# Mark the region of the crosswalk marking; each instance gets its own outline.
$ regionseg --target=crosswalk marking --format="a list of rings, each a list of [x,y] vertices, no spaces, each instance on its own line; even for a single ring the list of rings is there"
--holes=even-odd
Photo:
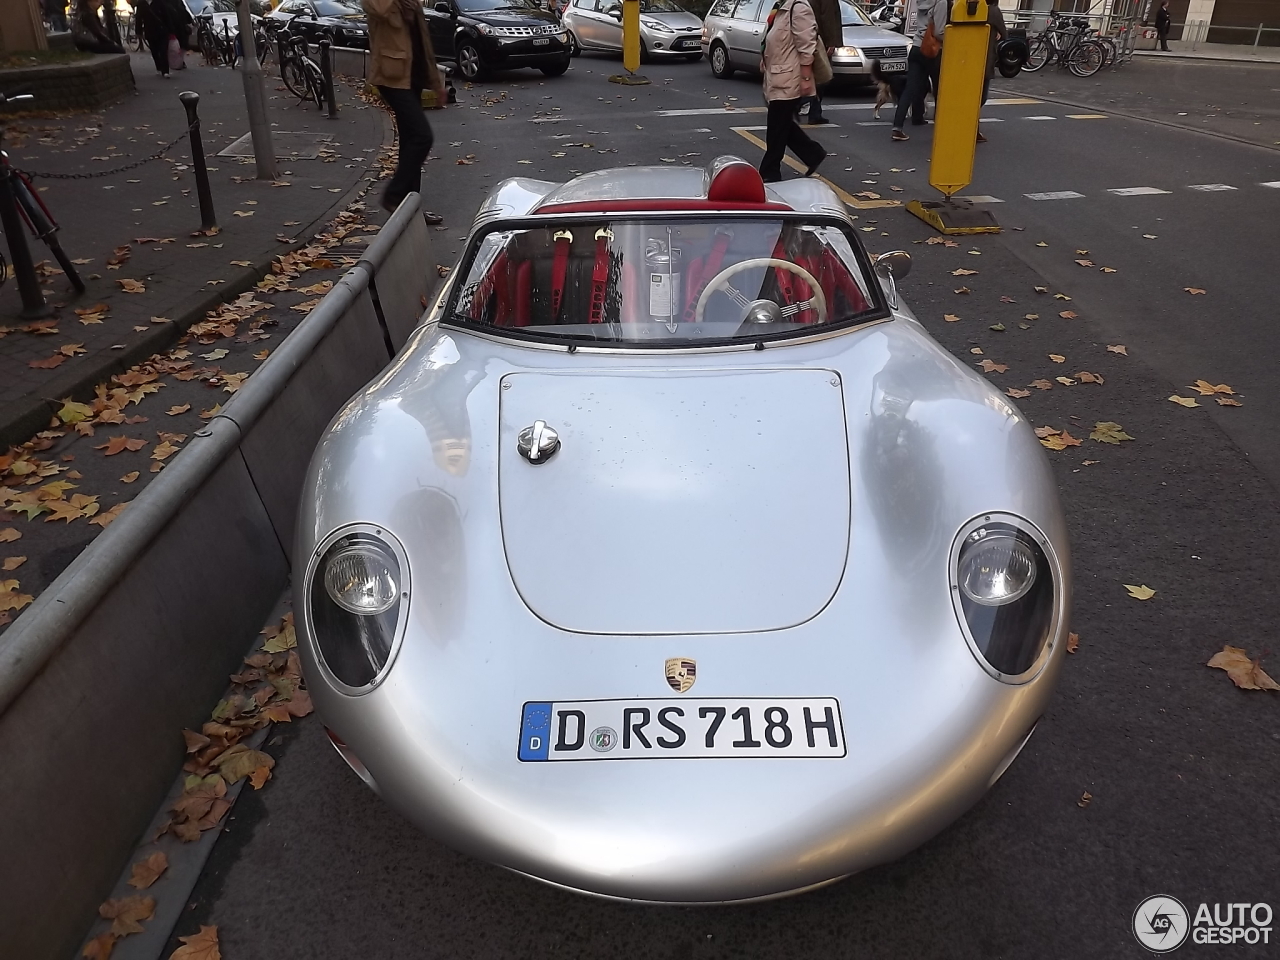
[[[1098,114],[1078,114],[1076,115],[1067,115],[1067,118],[1072,119],[1106,119],[1108,115]]]
[[[1205,192],[1209,192],[1232,191],[1237,189],[1236,187],[1220,183],[1202,184],[1188,185],[1187,189]]]
[[[1136,186],[1138,187],[1114,188],[1108,189],[1107,192],[1119,196],[1132,196],[1149,195],[1168,194],[1172,192],[1170,191],[1148,186]]]
[[[1024,118],[1025,119],[1035,121],[1045,121],[1056,120],[1058,117],[1050,116],[1029,116]]]
[[[1064,199],[1084,198],[1083,194],[1073,191],[1064,191],[1033,193],[1024,194],[1027,198],[1038,201],[1044,201]]]
[[[980,203],[986,204],[997,203],[1004,203],[1002,199],[987,195],[971,195],[969,196],[958,197],[955,199],[970,201],[968,202],[977,204]]]

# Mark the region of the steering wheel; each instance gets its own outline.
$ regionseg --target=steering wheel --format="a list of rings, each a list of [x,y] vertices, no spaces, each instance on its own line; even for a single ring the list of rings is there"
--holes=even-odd
[[[696,307],[694,321],[698,323],[703,322],[705,309],[711,295],[721,289],[745,310],[753,302],[729,283],[729,279],[738,273],[761,267],[771,267],[783,269],[797,276],[809,285],[811,292],[809,299],[780,307],[780,314],[785,320],[811,308],[816,312],[818,325],[827,321],[827,305],[825,295],[818,281],[807,270],[795,263],[777,258],[764,257],[745,260],[721,270],[706,286],[699,297]]]

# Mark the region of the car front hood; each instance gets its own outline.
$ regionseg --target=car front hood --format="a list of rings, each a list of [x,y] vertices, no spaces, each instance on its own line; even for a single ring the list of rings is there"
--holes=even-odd
[[[636,635],[756,632],[783,629],[811,620],[832,600],[844,573],[849,543],[849,465],[840,375],[827,369],[756,369],[747,371],[659,369],[622,373],[615,371],[515,373],[503,377],[500,404],[499,489],[502,537],[512,580],[529,610],[555,627],[579,633]],[[519,431],[541,420],[558,433],[562,447],[544,463],[530,463],[517,449]]]
[[[843,41],[846,46],[869,47],[881,47],[885,46],[902,47],[904,54],[908,47],[908,41],[901,34],[879,27],[860,25],[852,26],[847,24],[843,28]]]
[[[548,13],[544,14],[533,11],[527,13],[521,12],[512,13],[490,12],[471,14],[466,14],[470,19],[494,26],[537,27],[557,24],[556,17]]]

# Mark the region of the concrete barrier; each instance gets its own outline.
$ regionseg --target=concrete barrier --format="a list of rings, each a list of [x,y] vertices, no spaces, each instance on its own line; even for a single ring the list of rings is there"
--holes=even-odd
[[[324,428],[343,403],[381,370],[406,339],[422,310],[409,322],[402,311],[432,294],[438,280],[416,194],[409,195],[366,252],[215,417],[0,637],[0,849],[0,957],[28,960],[65,960],[73,954],[181,765],[184,747],[178,730],[204,722],[247,645],[287,585],[300,485],[312,452]],[[370,285],[379,276],[396,316],[389,323]]]

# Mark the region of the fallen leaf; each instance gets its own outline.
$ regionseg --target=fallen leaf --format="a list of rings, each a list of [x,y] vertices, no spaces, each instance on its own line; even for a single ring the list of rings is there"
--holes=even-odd
[[[10,611],[19,611],[33,601],[33,596],[17,592],[20,584],[15,578],[7,580],[0,580],[0,613]]]
[[[979,271],[962,268],[959,268],[950,272],[952,276],[964,276],[977,275]]]
[[[1050,289],[1046,286],[1040,286],[1038,285],[1034,287],[1035,292],[1042,294],[1048,293]]]
[[[1017,388],[1010,388],[1005,391],[1005,394],[1015,399],[1020,399],[1028,397],[1031,395],[1031,391]]]
[[[985,359],[979,362],[979,365],[983,371],[989,373],[993,372],[1000,373],[1005,373],[1008,369],[1008,365],[994,362],[989,359]]]
[[[1204,288],[1192,287],[1185,287],[1184,290],[1190,294],[1195,295],[1202,295],[1206,294],[1206,290]]]
[[[1070,447],[1076,447],[1081,445],[1082,441],[1074,437],[1065,430],[1055,434],[1041,439],[1040,441],[1042,445],[1051,450],[1059,451],[1064,450]]]
[[[1077,249],[1075,252],[1077,256],[1087,256],[1090,252],[1086,249]]]
[[[167,855],[163,852],[155,852],[140,862],[133,864],[129,885],[140,890],[150,887],[168,867]]]
[[[1127,346],[1120,344],[1113,345],[1108,345],[1106,349],[1111,352],[1121,355],[1127,356]]]
[[[997,323],[989,326],[989,329],[994,332],[1005,332],[1007,327],[1002,323]]]
[[[16,569],[28,560],[26,556],[14,556],[5,558],[0,565],[0,571],[9,572]]]
[[[169,408],[166,412],[168,416],[176,416],[188,412],[191,408],[191,404],[187,403],[188,404],[176,405]]]
[[[1069,654],[1073,654],[1077,652],[1079,645],[1079,635],[1075,633],[1069,633],[1067,640],[1066,649]]]
[[[972,347],[969,352],[974,355],[982,355],[985,353],[981,347]]]
[[[1040,247],[1048,247],[1048,243],[1041,241],[1035,244],[1035,246]]]
[[[0,529],[0,543],[17,541],[23,534],[14,528]]]
[[[1103,266],[1099,268],[1101,272],[1108,274],[1113,274],[1119,271],[1115,268]]]
[[[116,505],[109,510],[99,514],[88,521],[92,525],[97,525],[104,529],[120,515],[128,504],[125,502]]]
[[[1074,376],[1082,382],[1093,383],[1100,385],[1104,384],[1104,378],[1098,375],[1088,371],[1080,371]]]
[[[1070,296],[1060,293],[1056,293],[1058,294],[1054,294],[1054,299],[1057,299],[1065,301],[1069,301],[1072,299]]]
[[[162,461],[178,451],[178,447],[166,441],[158,444],[154,447],[150,459]]]
[[[104,455],[111,456],[119,453],[126,449],[136,451],[146,445],[146,441],[142,439],[129,438],[122,435],[108,438],[108,443],[94,447],[106,451]]]
[[[217,931],[217,927],[202,925],[198,934],[178,938],[183,944],[170,955],[169,960],[221,960]]]
[[[971,289],[966,286],[962,286],[954,290],[954,293],[959,294],[967,294],[971,293]]]
[[[1117,444],[1123,441],[1131,441],[1136,439],[1124,432],[1120,424],[1113,422],[1095,422],[1095,428],[1090,434],[1090,438],[1096,441],[1111,444]]]
[[[1061,355],[1055,354],[1049,354],[1048,357],[1050,360],[1056,363],[1061,363],[1065,362],[1066,357]]]
[[[1062,433],[1062,431],[1056,428],[1046,425],[1046,426],[1034,428],[1033,431],[1036,436],[1041,439]]]
[[[227,783],[234,783],[253,774],[260,768],[271,769],[276,761],[268,754],[251,749],[242,743],[231,747],[214,759],[213,763]]]
[[[1039,315],[1034,313],[1029,313],[1025,315],[1025,319],[1033,321],[1039,319]]]
[[[203,420],[210,420],[217,416],[221,410],[221,404],[215,404],[212,408],[199,412],[199,418]]]
[[[1079,265],[1083,267],[1090,267],[1097,266],[1091,260],[1085,259],[1078,259],[1074,261]]]
[[[1041,390],[1048,390],[1052,389],[1052,384],[1050,381],[1043,379],[1040,379],[1032,381],[1029,385]]]
[[[74,424],[94,416],[93,408],[89,405],[67,400],[57,414],[58,418],[65,424]]]
[[[1077,806],[1081,808],[1087,807],[1093,798],[1093,795],[1087,791],[1083,791],[1081,798],[1077,802]]]
[[[1243,406],[1242,402],[1232,398],[1219,396],[1214,398],[1219,405],[1238,407]]]
[[[108,960],[118,938],[108,930],[91,939],[85,946],[81,955],[86,960]]]
[[[1124,584],[1129,596],[1135,599],[1142,601],[1148,600],[1152,598],[1156,595],[1156,591],[1145,585],[1134,585]]]
[[[1280,687],[1260,666],[1260,659],[1250,659],[1244,649],[1225,644],[1223,649],[1212,657],[1206,665],[1210,667],[1224,670],[1238,688],[1250,690],[1265,690],[1280,691]]]
[[[262,766],[254,770],[249,779],[253,789],[259,790],[271,776],[270,767]]]
[[[120,481],[124,483],[131,483],[137,480],[140,474],[138,471],[132,471],[120,477]]]
[[[1078,315],[1073,311],[1070,310],[1060,311],[1059,316],[1064,319],[1076,319]]]
[[[1062,376],[1055,377],[1055,381],[1065,386],[1075,385],[1076,381],[1070,377]]]
[[[124,292],[129,293],[140,294],[145,292],[146,288],[144,284],[136,280],[125,278],[116,281],[121,287]]]
[[[150,919],[154,914],[156,902],[153,897],[141,897],[136,895],[114,899],[110,899],[100,905],[98,912],[101,917],[112,921],[110,932],[117,937],[143,932],[142,922]]]
[[[951,314],[944,314],[944,322],[957,322],[961,319],[959,316]]]
[[[1175,394],[1169,397],[1168,400],[1185,407],[1196,407],[1200,406],[1199,402],[1193,398],[1182,397]]]
[[[1215,385],[1203,380],[1197,380],[1190,389],[1195,389],[1202,395],[1212,395],[1217,394],[1234,395],[1235,391],[1228,385],[1224,384]]]
[[[33,360],[28,362],[29,368],[42,369],[53,369],[62,364],[68,358],[64,355],[56,353],[50,357],[42,360]]]
[[[1144,234],[1141,236],[1145,239],[1157,239],[1157,235],[1148,234]]]

